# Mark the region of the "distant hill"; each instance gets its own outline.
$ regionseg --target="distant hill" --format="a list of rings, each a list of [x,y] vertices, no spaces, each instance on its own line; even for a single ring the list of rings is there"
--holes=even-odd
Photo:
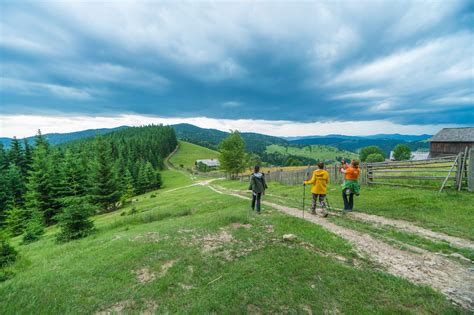
[[[177,124],[172,126],[176,133],[178,139],[189,142],[215,150],[217,149],[220,142],[229,135],[229,133],[214,129],[208,129],[202,128],[189,124]],[[246,150],[253,152],[264,152],[267,146],[272,144],[289,145],[289,141],[278,137],[271,136],[255,133],[249,133],[243,132],[241,134],[246,143]]]
[[[128,127],[126,126],[122,126],[114,128],[110,128],[90,129],[81,131],[66,133],[55,133],[43,134],[50,144],[55,145],[65,143],[71,141],[89,137],[94,136],[100,134],[104,134],[119,130]],[[0,138],[0,143],[2,143],[5,147],[9,147],[11,142],[12,138],[7,138],[3,137],[5,138]],[[26,138],[31,145],[34,141],[34,135]]]
[[[322,145],[333,146],[341,150],[345,150],[355,152],[361,148],[374,145],[380,147],[385,153],[387,157],[391,150],[398,144],[402,143],[407,145],[412,151],[419,150],[427,150],[429,147],[429,143],[425,141],[407,141],[399,139],[383,139],[359,138],[355,137],[351,138],[333,137],[321,137],[317,138],[307,138],[290,141],[291,145],[300,145],[304,146],[309,145]]]
[[[313,136],[291,137],[284,137],[285,140],[292,141],[312,139],[321,139],[328,138],[335,139],[333,138],[342,139],[367,139],[388,140],[400,140],[408,142],[415,141],[423,141],[428,139],[432,137],[432,135],[425,134],[419,135],[414,135],[392,134],[380,134],[365,136],[352,136],[336,134],[329,134],[331,135],[319,136]]]
[[[347,160],[354,159],[358,158],[358,154],[350,151],[344,150],[339,149],[333,146],[317,145],[310,145],[301,147],[297,146],[289,146],[271,145],[266,148],[266,153],[270,154],[274,154],[276,153],[287,156],[293,156],[299,158],[306,158],[311,159],[317,161],[323,161],[327,163],[332,163],[343,158]]]

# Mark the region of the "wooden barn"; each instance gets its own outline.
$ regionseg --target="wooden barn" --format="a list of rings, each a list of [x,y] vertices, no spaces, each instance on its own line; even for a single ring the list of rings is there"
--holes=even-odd
[[[444,128],[435,135],[430,139],[428,140],[430,143],[430,158],[436,157],[454,155],[464,151],[466,147],[470,148],[474,148],[474,127],[466,127],[464,128]]]

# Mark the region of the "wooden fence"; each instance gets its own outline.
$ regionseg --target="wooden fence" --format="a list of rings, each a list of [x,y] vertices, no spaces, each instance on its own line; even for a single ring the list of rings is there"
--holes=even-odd
[[[449,156],[423,160],[411,161],[395,161],[372,163],[361,163],[360,167],[361,171],[359,182],[362,185],[380,185],[427,188],[442,190],[446,188],[452,188],[458,190],[466,188],[470,191],[474,191],[474,149],[468,151],[467,149],[455,156]],[[265,177],[268,182],[277,182],[288,185],[301,185],[303,181],[311,178],[312,173],[317,167],[311,166],[305,169],[286,171],[277,167],[265,172]],[[345,175],[339,172],[339,165],[330,165],[325,169],[329,172],[330,178],[330,183],[341,184]],[[250,175],[239,175],[240,181],[249,181]]]
[[[306,180],[311,179],[313,171],[318,168],[315,166],[310,166],[305,169],[300,170],[286,171],[277,167],[269,171],[265,172],[265,178],[267,182],[277,182],[288,185],[297,185],[301,184]],[[344,178],[344,174],[340,173],[339,168],[340,170],[340,165],[330,165],[325,169],[328,171],[330,179],[330,183],[334,183],[341,184]],[[359,178],[359,182],[362,184],[367,184],[366,168],[365,164],[361,164],[361,175]],[[239,177],[241,181],[249,181],[251,175],[244,175]]]
[[[372,163],[367,163],[366,168],[367,184],[372,185],[382,185],[412,187],[437,188],[440,192],[445,188],[450,187],[459,190],[467,186],[469,175],[468,169],[469,161],[469,153],[467,149],[455,156],[447,156],[430,159],[413,161],[396,161]]]

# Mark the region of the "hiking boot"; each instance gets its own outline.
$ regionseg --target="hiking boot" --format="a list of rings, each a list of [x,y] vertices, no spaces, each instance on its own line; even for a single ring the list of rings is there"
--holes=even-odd
[[[310,213],[314,215],[316,215],[317,214],[315,210],[316,209],[312,209]]]

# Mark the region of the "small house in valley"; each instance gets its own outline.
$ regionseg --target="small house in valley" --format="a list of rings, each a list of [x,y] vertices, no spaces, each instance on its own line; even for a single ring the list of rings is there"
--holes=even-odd
[[[466,127],[464,128],[444,128],[435,135],[430,139],[428,140],[430,143],[430,157],[437,157],[444,156],[455,155],[463,151],[467,148],[474,148],[474,127]]]
[[[220,167],[220,163],[218,159],[202,159],[200,160],[196,160],[195,163],[196,168],[200,170],[207,171],[212,169],[216,169]]]
[[[410,160],[416,161],[421,160],[425,160],[429,158],[429,154],[431,154],[427,151],[412,151],[411,154]],[[393,161],[394,159],[395,161],[394,155],[394,151],[390,151],[390,157],[389,159]]]

